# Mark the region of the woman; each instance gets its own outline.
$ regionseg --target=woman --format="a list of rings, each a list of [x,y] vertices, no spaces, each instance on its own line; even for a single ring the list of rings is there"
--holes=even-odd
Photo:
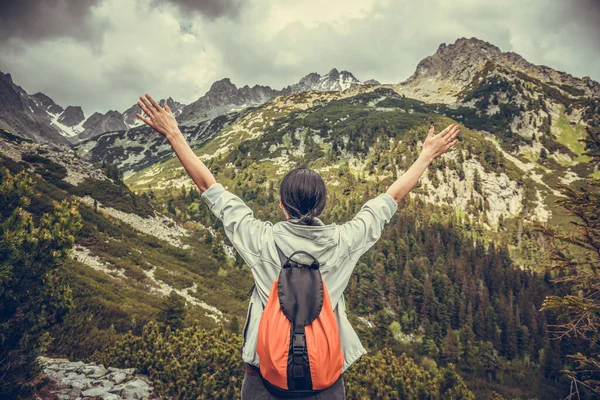
[[[458,126],[452,124],[439,134],[434,135],[434,126],[430,127],[420,155],[413,165],[382,194],[366,202],[352,220],[341,225],[324,225],[318,217],[323,211],[326,201],[326,190],[324,182],[316,172],[306,168],[292,170],[283,179],[280,188],[280,205],[286,220],[275,224],[255,219],[252,210],[239,198],[217,183],[211,172],[195,155],[181,134],[174,116],[166,103],[163,108],[147,93],[145,98],[141,96],[138,104],[148,118],[136,113],[138,118],[166,137],[186,170],[202,193],[203,198],[216,216],[222,221],[226,235],[250,268],[254,277],[255,287],[250,300],[247,319],[243,334],[242,358],[246,363],[246,372],[242,386],[242,399],[274,399],[265,388],[258,373],[259,360],[256,351],[258,327],[262,311],[267,301],[270,289],[281,269],[281,253],[288,257],[296,250],[303,250],[315,256],[321,266],[320,270],[329,293],[339,331],[345,370],[366,352],[348,320],[343,295],[357,261],[379,238],[386,223],[390,221],[399,203],[411,190],[432,161],[453,147],[458,141],[457,136],[460,132]],[[345,395],[342,378],[334,385],[312,398],[343,399]],[[296,261],[303,263],[301,256]]]

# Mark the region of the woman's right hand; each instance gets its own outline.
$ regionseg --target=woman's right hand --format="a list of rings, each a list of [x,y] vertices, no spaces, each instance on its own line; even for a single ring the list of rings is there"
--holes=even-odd
[[[163,109],[150,95],[146,94],[146,98],[140,96],[140,101],[137,103],[142,110],[149,118],[145,118],[136,112],[136,116],[152,128],[163,135],[168,139],[170,139],[180,133],[177,122],[165,100]]]
[[[437,135],[434,135],[435,127],[431,125],[427,136],[423,144],[422,154],[427,160],[432,161],[452,148],[458,141],[456,138],[460,132],[460,129],[458,125],[451,124],[445,129]]]

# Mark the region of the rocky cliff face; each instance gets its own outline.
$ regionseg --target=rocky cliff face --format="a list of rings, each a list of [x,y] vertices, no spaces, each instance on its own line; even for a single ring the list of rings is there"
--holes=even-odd
[[[115,110],[110,110],[106,114],[94,113],[83,125],[85,130],[77,136],[77,141],[81,141],[108,132],[125,130],[128,128],[124,121],[123,115],[119,112]]]
[[[81,107],[77,106],[68,106],[60,116],[57,121],[66,126],[70,127],[74,127],[82,123],[85,119],[83,111]]]
[[[60,114],[65,110],[61,106],[57,105],[51,98],[44,94],[40,92],[37,93],[30,96],[30,98],[35,102],[39,109],[44,111],[50,114]]]

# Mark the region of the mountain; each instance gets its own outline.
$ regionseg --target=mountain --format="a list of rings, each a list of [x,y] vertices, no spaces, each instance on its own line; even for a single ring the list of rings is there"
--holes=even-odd
[[[129,128],[137,127],[143,124],[141,120],[136,117],[136,113],[141,113],[140,107],[136,103],[125,111],[123,115],[125,125]],[[176,101],[170,96],[166,101],[173,114],[177,117],[180,115],[185,105]],[[160,100],[159,102],[162,107],[165,100]]]
[[[298,83],[286,87],[280,90],[275,90],[268,86],[256,85],[251,88],[247,85],[239,89],[228,77],[214,83],[206,94],[184,108],[178,120],[185,125],[190,125],[225,114],[233,110],[239,110],[246,107],[259,105],[275,97],[293,92],[318,91],[342,91],[361,83],[349,71],[339,71],[334,68],[327,74],[323,76],[313,72],[300,79]]]
[[[32,95],[29,97],[35,102],[39,109],[44,111],[49,114],[60,114],[65,110],[58,105],[50,98],[46,95],[40,92]]]
[[[72,142],[76,143],[87,140],[109,132],[125,131],[132,128],[140,126],[144,123],[136,117],[135,113],[141,113],[140,107],[136,103],[122,113],[115,110],[111,110],[104,114],[97,112],[91,115],[82,125],[83,129]],[[171,109],[176,116],[180,114],[184,105],[170,98],[166,100]],[[162,105],[166,101],[162,99],[158,101]]]
[[[208,120],[227,113],[237,108],[242,108],[247,106],[260,104],[278,95],[278,91],[274,90],[267,86],[256,85],[253,87],[246,86],[239,88],[231,82],[228,77],[213,83],[208,92],[197,100],[184,107],[178,119],[185,125],[194,124],[203,121]]]
[[[62,135],[70,140],[83,131],[84,114],[82,108],[78,106],[69,106],[65,109],[64,109],[48,96],[43,93],[39,92],[30,96],[30,97],[36,104],[41,112],[39,115],[50,121],[50,125],[58,131]]]
[[[347,71],[343,71],[339,72],[335,67],[329,73],[323,76],[313,72],[304,77],[296,84],[289,87],[289,92],[300,92],[313,90],[320,91],[342,91],[348,89],[354,85],[357,85],[361,83],[353,74]]]
[[[35,96],[30,96],[19,86],[14,83],[10,74],[0,72],[0,128],[6,129],[22,136],[28,138],[41,142],[65,146],[69,143],[53,125],[50,113],[62,112],[62,108],[56,105],[53,101],[43,94],[39,93]]]
[[[8,129],[12,128],[18,134],[28,137],[27,127],[32,124],[29,120],[33,119],[44,126],[44,129],[37,128],[32,130],[48,132],[43,139],[38,133],[37,139],[64,145],[71,143],[75,144],[109,132],[123,131],[142,125],[141,121],[134,115],[140,111],[136,103],[122,113],[113,109],[105,114],[97,112],[86,119],[81,108],[77,106],[68,106],[65,110],[48,96],[40,92],[30,96],[21,88],[13,84],[9,74],[6,90],[17,91],[22,98],[26,99],[27,107],[20,106],[23,121],[8,123],[8,120],[14,120],[16,112],[7,106],[5,112],[0,111],[0,122],[3,114],[6,114],[6,121],[4,126]],[[272,89],[268,86],[256,85],[252,87],[246,85],[239,88],[227,78],[214,82],[207,93],[191,104],[185,105],[168,97],[167,102],[180,123],[185,126],[195,126],[199,123],[210,120],[235,110],[240,110],[246,107],[259,105],[277,96],[293,92],[316,91],[342,91],[361,83],[349,71],[338,71],[335,67],[326,75],[311,73],[305,76],[297,83],[279,90]],[[68,139],[68,141],[56,135],[55,132]],[[369,85],[377,81],[370,80]]]
[[[399,85],[399,90],[410,97],[433,102],[453,103],[460,100],[469,85],[478,85],[475,81],[486,69],[497,68],[511,71],[511,74],[520,73],[549,85],[568,95],[583,97],[600,97],[600,83],[593,81],[590,77],[576,78],[569,74],[557,71],[551,68],[532,64],[519,55],[513,52],[502,52],[497,46],[475,38],[461,38],[451,45],[441,44],[435,54],[424,59],[418,64],[415,73],[406,81]]]
[[[348,73],[333,70],[324,77],[312,72],[287,89],[287,93],[262,104],[240,111],[218,131],[205,140],[195,142],[196,153],[203,159],[221,158],[233,163],[239,155],[238,147],[243,147],[247,158],[257,163],[251,168],[255,171],[272,170],[283,172],[297,161],[318,162],[308,156],[307,143],[329,160],[336,155],[341,161],[324,163],[326,168],[340,168],[340,162],[348,157],[357,167],[356,174],[370,164],[379,165],[383,162],[373,150],[381,140],[406,140],[385,135],[386,130],[397,130],[389,126],[393,121],[411,131],[425,124],[410,117],[408,123],[399,117],[404,113],[418,116],[424,121],[438,121],[438,125],[454,122],[463,125],[464,136],[474,140],[460,156],[462,166],[451,173],[445,166],[444,179],[428,174],[421,180],[428,188],[422,197],[432,204],[457,205],[489,229],[496,229],[502,220],[526,215],[535,219],[563,224],[565,219],[554,214],[554,201],[560,196],[557,184],[582,185],[585,179],[600,174],[588,165],[583,140],[586,136],[585,128],[600,110],[600,100],[597,95],[599,84],[587,78],[582,79],[541,66],[533,65],[514,53],[504,53],[492,44],[474,38],[457,40],[454,44],[441,46],[435,54],[421,61],[412,77],[400,85],[361,84]],[[137,190],[187,185],[191,182],[177,166],[177,159],[173,158],[137,171],[133,164],[126,165],[128,185]],[[242,98],[238,94],[239,90],[228,79],[218,85],[221,99]],[[377,119],[382,124],[381,133],[369,133],[365,129]],[[484,201],[483,213],[472,208],[474,201]],[[331,146],[345,151],[332,153]],[[386,173],[375,168],[376,175]],[[483,188],[478,195],[474,187]]]
[[[350,72],[333,69],[324,76],[314,73],[308,74],[298,83],[280,90],[274,90],[267,86],[256,85],[250,88],[248,85],[238,88],[228,77],[215,82],[204,96],[186,106],[170,98],[166,101],[176,116],[182,131],[192,146],[200,146],[229,124],[254,107],[258,107],[276,97],[287,93],[312,91],[337,93],[343,91],[345,97],[360,91],[361,84]],[[171,155],[171,149],[162,136],[158,135],[149,128],[138,122],[132,122],[136,112],[140,111],[138,106],[134,105],[124,113],[124,122],[127,128],[121,127],[108,129],[104,126],[100,129],[94,130],[93,126],[104,117],[100,114],[93,114],[83,126],[87,130],[78,136],[75,148],[82,156],[91,161],[114,163],[126,175],[149,166],[162,159]]]
[[[85,121],[84,113],[81,107],[77,106],[68,106],[60,116],[57,121],[64,125],[72,128],[77,126]]]
[[[126,130],[140,125],[141,121],[134,114],[141,111],[136,103],[123,113],[115,110],[111,110],[104,114],[96,112],[86,119],[81,106],[69,106],[65,108],[59,105],[51,98],[45,94],[40,92],[30,95],[23,89],[12,81],[11,75],[0,72],[0,127],[26,138],[29,138],[42,143],[51,143],[62,146],[66,146],[109,132]],[[184,105],[170,98],[166,100],[176,116],[180,114]]]
[[[119,112],[115,110],[109,110],[106,114],[96,113],[91,116],[83,125],[84,131],[77,135],[77,141],[79,141],[94,137],[107,132],[115,131],[126,130],[127,126],[124,121],[123,115]]]

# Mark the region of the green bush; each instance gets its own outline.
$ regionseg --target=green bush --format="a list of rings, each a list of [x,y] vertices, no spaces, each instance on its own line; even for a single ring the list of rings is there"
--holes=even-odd
[[[119,367],[133,367],[150,376],[158,392],[163,396],[173,396],[179,399],[220,399],[239,398],[244,371],[239,352],[242,342],[241,336],[221,328],[213,330],[205,330],[196,326],[173,332],[169,327],[163,332],[157,323],[151,322],[144,328],[141,336],[135,336],[130,333],[109,349],[97,353],[91,358],[96,362]],[[419,366],[410,358],[403,354],[397,357],[389,348],[372,355],[365,356],[344,374],[348,399],[470,399],[474,398],[452,365],[438,370],[434,367],[429,370]]]

